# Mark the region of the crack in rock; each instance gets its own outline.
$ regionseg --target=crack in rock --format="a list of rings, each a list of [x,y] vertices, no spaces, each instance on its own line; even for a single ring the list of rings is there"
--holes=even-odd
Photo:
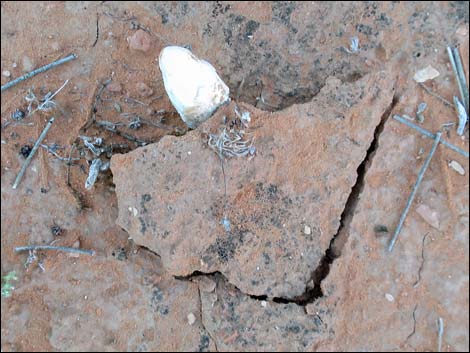
[[[287,302],[293,302],[303,306],[313,303],[315,300],[323,296],[321,285],[322,281],[328,276],[331,266],[336,259],[340,257],[344,246],[346,244],[349,232],[349,228],[353,218],[359,199],[364,187],[366,174],[372,162],[379,145],[379,140],[384,128],[385,124],[388,120],[398,100],[395,95],[390,104],[385,111],[381,118],[381,122],[377,126],[374,133],[374,137],[368,149],[365,157],[357,169],[357,177],[356,182],[352,188],[341,216],[340,226],[337,232],[331,239],[329,248],[325,252],[320,264],[313,272],[310,279],[314,283],[314,287],[305,291],[301,296],[291,299],[281,299]]]
[[[211,332],[207,329],[204,323],[203,311],[203,307],[201,294],[201,290],[198,288],[198,292],[200,307],[200,321],[203,328],[207,333],[214,344],[215,350],[217,352],[219,351],[217,346],[217,342],[214,337],[213,338]]]

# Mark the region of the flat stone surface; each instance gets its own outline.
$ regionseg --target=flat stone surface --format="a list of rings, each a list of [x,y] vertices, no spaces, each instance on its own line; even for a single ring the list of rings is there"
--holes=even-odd
[[[214,341],[219,351],[266,351],[321,351],[321,346],[332,334],[328,326],[332,312],[319,303],[315,305],[316,311],[311,315],[307,315],[304,308],[293,303],[282,304],[250,298],[239,291],[218,276],[216,293],[201,292],[202,314],[202,319],[205,327]]]
[[[393,94],[393,81],[384,71],[364,78],[350,84],[342,84],[338,79],[330,79],[319,95],[307,104],[297,105],[278,113],[266,113],[245,105],[239,109],[251,111],[251,122],[247,132],[253,139],[257,154],[252,158],[242,157],[224,161],[227,184],[227,216],[231,224],[231,230],[227,232],[221,224],[224,207],[224,184],[220,161],[216,153],[207,146],[207,132],[220,132],[223,116],[234,117],[234,103],[219,110],[217,114],[200,128],[181,137],[167,136],[157,143],[137,149],[125,155],[113,155],[111,166],[119,205],[118,224],[126,230],[136,242],[149,248],[161,255],[163,263],[171,274],[183,276],[197,271],[206,272],[220,271],[234,284],[245,293],[278,297],[293,297],[303,293],[312,271],[318,265],[339,225],[342,211],[357,175],[356,170],[365,157],[383,113],[391,103]],[[311,228],[311,234],[304,234],[305,224]]]

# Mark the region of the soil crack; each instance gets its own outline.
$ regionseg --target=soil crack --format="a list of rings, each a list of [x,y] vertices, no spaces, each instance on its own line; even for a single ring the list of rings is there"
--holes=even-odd
[[[218,352],[217,342],[216,341],[209,330],[205,327],[203,316],[203,307],[202,302],[201,291],[198,286],[198,292],[200,307],[200,321],[203,328],[207,333],[213,342],[215,347],[215,351]]]

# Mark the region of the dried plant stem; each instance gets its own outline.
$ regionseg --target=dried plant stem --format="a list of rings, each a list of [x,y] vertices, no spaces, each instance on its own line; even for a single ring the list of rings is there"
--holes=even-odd
[[[47,104],[51,102],[54,97],[68,84],[69,80],[67,79],[61,87],[54,93],[46,99],[45,100],[42,104],[38,106],[36,110],[41,110],[45,108]]]
[[[224,160],[222,156],[219,156],[220,160],[224,183],[224,219],[226,219],[227,215],[226,213],[227,209],[227,202],[228,204],[227,195],[227,187],[226,176],[225,171]]]
[[[92,250],[88,250],[80,249],[69,247],[56,246],[46,245],[28,245],[30,246],[17,247],[15,248],[15,252],[29,251],[40,250],[51,250],[64,251],[74,253],[89,255],[93,255],[96,253]]]
[[[96,125],[105,129],[115,134],[135,143],[139,146],[143,146],[147,144],[147,142],[139,139],[131,135],[117,129],[117,126],[120,126],[120,123],[113,123],[106,121],[95,121]]]
[[[449,101],[438,94],[434,92],[428,87],[423,83],[419,83],[419,86],[423,88],[427,93],[436,98],[440,100],[445,105],[452,108],[453,106],[453,104]]]
[[[442,318],[440,316],[438,319],[438,352],[442,352],[442,340],[444,329],[444,322]]]
[[[402,117],[398,115],[394,115],[393,118],[399,122],[404,124],[416,130],[421,133],[427,137],[435,139],[436,135],[407,120]],[[447,147],[464,156],[469,159],[469,153],[450,143],[445,140],[441,139],[441,143]]]
[[[21,82],[38,74],[46,71],[52,68],[60,65],[77,58],[77,54],[70,54],[70,55],[64,58],[58,60],[39,68],[32,71],[14,80],[9,82],[6,84],[1,86],[1,92]]]
[[[46,145],[42,144],[41,143],[41,147],[48,151],[50,153],[58,159],[62,161],[67,161],[69,164],[71,161],[75,161],[80,160],[80,158],[76,158],[64,157],[60,156],[54,149]]]
[[[47,133],[55,119],[53,116],[48,122],[45,127],[41,134],[36,142],[27,158],[23,164],[22,168],[17,176],[13,185],[13,189],[16,189],[22,178],[33,157]]]
[[[416,195],[418,189],[421,183],[425,173],[436,150],[441,138],[441,132],[437,132],[435,137],[433,145],[429,154],[419,173],[416,181],[408,200],[404,210],[400,218],[399,223],[391,240],[388,249],[389,253],[392,251],[398,237],[402,228],[407,215],[411,207],[413,201]]]
[[[101,96],[105,88],[112,82],[111,78],[107,78],[103,83],[100,83],[100,88],[96,87],[95,90],[96,94],[94,94],[94,100],[86,123],[79,130],[80,134],[83,134],[89,127],[95,123],[98,103],[101,99]]]
[[[76,145],[74,142],[70,150],[69,155],[67,167],[67,185],[70,186],[71,186],[70,181],[70,171],[72,156],[74,150],[76,146]]]
[[[462,63],[458,49],[457,47],[451,48],[449,47],[447,48],[450,61],[455,74],[460,93],[462,102],[464,106],[467,113],[469,108],[469,94],[467,86],[466,79]]]

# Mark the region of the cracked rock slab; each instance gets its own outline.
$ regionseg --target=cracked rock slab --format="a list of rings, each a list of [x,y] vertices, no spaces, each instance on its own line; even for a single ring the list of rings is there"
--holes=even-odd
[[[331,313],[327,308],[321,305],[317,305],[314,315],[307,315],[303,307],[292,303],[282,304],[250,298],[228,283],[221,276],[217,276],[217,286],[216,291],[209,293],[201,291],[202,315],[204,326],[214,341],[219,351],[291,351],[295,352],[302,351],[315,351],[330,337],[334,335],[328,327]]]
[[[376,127],[393,98],[393,79],[384,71],[344,84],[336,79],[329,79],[320,93],[309,103],[294,106],[276,113],[263,112],[247,105],[241,105],[239,109],[251,112],[251,121],[246,132],[253,139],[257,154],[252,158],[245,157],[226,159],[224,163],[227,183],[227,216],[231,226],[228,232],[221,223],[224,216],[224,179],[219,158],[208,146],[208,133],[217,133],[235,117],[235,102],[222,108],[209,121],[182,137],[166,136],[157,143],[140,148],[124,155],[114,155],[111,164],[119,206],[118,224],[125,229],[137,243],[146,246],[160,255],[164,265],[172,275],[185,276],[197,271],[206,273],[220,271],[229,281],[248,294],[290,298],[300,295],[305,291],[311,273],[318,265],[340,223],[340,218],[349,194],[357,178],[356,170],[365,157]],[[312,231],[305,234],[305,225]]]

